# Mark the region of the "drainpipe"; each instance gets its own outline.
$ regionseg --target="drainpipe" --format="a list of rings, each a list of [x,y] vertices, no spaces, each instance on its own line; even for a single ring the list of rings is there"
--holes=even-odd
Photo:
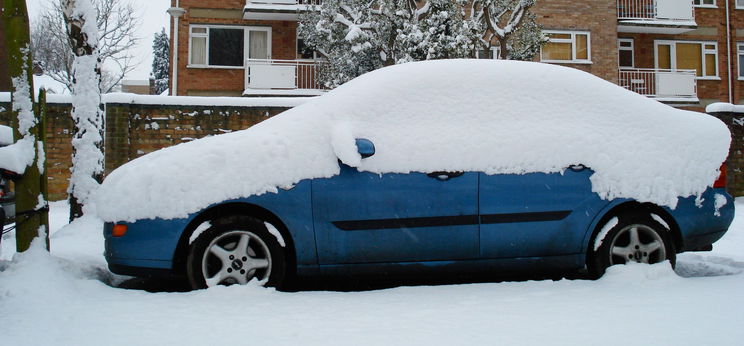
[[[174,25],[173,39],[172,62],[173,62],[172,66],[173,70],[172,79],[172,85],[171,96],[178,96],[178,58],[179,18],[184,15],[186,11],[178,6],[180,5],[180,0],[176,0],[176,7],[170,7],[166,12],[173,17]]]
[[[726,0],[726,27],[727,49],[727,65],[728,87],[728,101],[730,104],[734,104],[733,97],[733,89],[732,80],[734,75],[731,73],[733,64],[732,62],[731,41],[731,35],[730,12],[730,1]]]

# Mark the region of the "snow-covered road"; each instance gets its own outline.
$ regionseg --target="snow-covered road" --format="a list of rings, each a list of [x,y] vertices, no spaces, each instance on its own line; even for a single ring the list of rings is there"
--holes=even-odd
[[[425,345],[453,344],[556,345],[596,344],[611,345],[740,345],[744,343],[744,330],[740,322],[744,309],[744,197],[737,200],[737,216],[728,234],[715,245],[713,252],[679,255],[676,273],[665,264],[651,266],[633,265],[612,268],[598,281],[574,280],[510,282],[406,287],[360,292],[335,292],[321,291],[286,293],[260,287],[220,287],[189,293],[155,293],[117,288],[104,284],[119,280],[105,270],[100,220],[83,219],[65,227],[65,203],[54,203],[52,209],[52,257],[38,249],[13,257],[11,237],[4,238],[0,266],[0,345],[208,345],[217,344],[266,345],[380,345],[384,344]]]

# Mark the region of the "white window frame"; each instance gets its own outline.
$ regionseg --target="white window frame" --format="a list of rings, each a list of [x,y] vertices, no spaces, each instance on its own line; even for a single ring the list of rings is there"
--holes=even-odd
[[[630,51],[631,53],[631,65],[630,67],[624,66],[626,67],[620,66],[620,68],[635,68],[634,47],[634,39],[630,38],[620,38],[617,40],[618,44],[618,65],[620,61],[620,52],[625,50],[626,51]],[[623,42],[628,42],[630,43],[630,47],[622,47],[621,44]]]
[[[704,8],[717,8],[716,0],[712,0],[713,3],[711,4],[705,4],[702,2],[706,0],[693,0],[693,7]]]
[[[549,34],[571,34],[571,39],[548,39],[547,42],[562,43],[570,43],[572,47],[572,60],[542,60],[542,46],[540,52],[540,61],[548,63],[571,64],[592,64],[591,43],[591,31],[579,31],[557,30],[543,30],[543,34],[546,36]],[[587,35],[587,59],[576,59],[577,52],[576,35]]]
[[[263,31],[267,32],[267,47],[269,60],[271,59],[272,45],[272,28],[263,26],[247,26],[225,25],[213,25],[193,24],[189,26],[188,51],[188,68],[230,69],[245,69],[246,61],[249,55],[250,31]],[[227,29],[244,29],[244,55],[243,64],[240,66],[209,65],[209,55],[210,43],[209,32],[210,28]],[[192,64],[192,42],[194,37],[206,37],[206,64]],[[204,28],[208,31],[204,34],[200,33],[196,34],[192,33],[194,28]]]
[[[499,46],[491,46],[489,50],[491,51],[492,59],[497,60],[501,59],[500,58],[501,47]],[[480,50],[476,52],[476,54],[480,54]],[[479,59],[482,59],[478,56],[475,56]]]
[[[744,0],[736,0],[735,3],[735,8],[738,9],[744,9]]]
[[[737,43],[737,53],[738,75],[738,80],[744,81],[744,67],[740,62],[744,56],[744,42],[741,42]]]
[[[716,76],[696,76],[696,79],[701,80],[720,80],[720,68],[718,60],[718,43],[714,41],[695,41],[673,40],[654,40],[654,63],[655,69],[659,69],[659,59],[658,49],[659,45],[671,45],[670,54],[670,62],[672,70],[676,70],[676,44],[679,43],[701,44],[702,62],[702,68],[703,74],[707,69],[706,60],[705,55],[711,53],[715,55],[716,69]],[[710,50],[705,48],[705,45],[713,45],[714,49]]]

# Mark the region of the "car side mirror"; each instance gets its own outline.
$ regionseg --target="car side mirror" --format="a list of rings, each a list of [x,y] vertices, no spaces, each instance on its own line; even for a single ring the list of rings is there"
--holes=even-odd
[[[356,145],[359,153],[363,159],[366,158],[373,156],[375,153],[375,146],[370,140],[362,138],[358,138],[360,139],[356,139]]]

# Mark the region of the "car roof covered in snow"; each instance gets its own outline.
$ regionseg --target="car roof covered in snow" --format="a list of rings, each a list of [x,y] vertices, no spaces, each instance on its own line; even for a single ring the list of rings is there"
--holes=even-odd
[[[109,175],[95,196],[97,212],[105,221],[131,221],[144,218],[169,218],[184,217],[212,204],[231,199],[278,191],[305,179],[335,176],[339,171],[338,160],[359,170],[380,173],[392,172],[481,171],[489,174],[543,172],[561,172],[571,164],[583,164],[595,170],[591,180],[593,190],[606,199],[625,197],[674,207],[678,197],[700,194],[716,179],[719,166],[728,153],[730,134],[723,122],[705,114],[675,109],[579,70],[555,65],[527,62],[483,60],[438,60],[392,66],[365,74],[326,94],[245,130],[206,138],[157,151],[127,163]],[[356,149],[355,138],[367,138],[376,145],[376,155],[362,160]]]

